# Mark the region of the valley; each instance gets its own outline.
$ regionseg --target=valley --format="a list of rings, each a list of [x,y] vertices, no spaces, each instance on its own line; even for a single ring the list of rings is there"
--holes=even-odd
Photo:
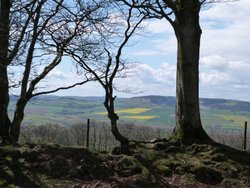
[[[77,123],[80,123],[89,119],[97,121],[108,121],[103,103],[103,97],[74,97],[46,96],[42,96],[33,99],[28,105],[25,114],[23,125],[34,125],[57,124],[67,126]],[[168,128],[173,128],[175,124],[175,118],[174,114],[175,108],[175,97],[153,96],[141,96],[143,97],[125,98],[118,98],[116,101],[116,111],[120,118],[120,122],[130,123],[135,125]],[[219,99],[200,99],[202,123],[206,130],[216,132],[241,132],[245,121],[249,121],[250,117],[250,102],[246,102],[233,100]],[[14,112],[14,106],[15,98],[11,96],[11,103],[9,111]]]

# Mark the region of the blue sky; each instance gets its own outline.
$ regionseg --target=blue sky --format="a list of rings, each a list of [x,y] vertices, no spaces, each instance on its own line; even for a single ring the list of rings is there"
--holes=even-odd
[[[249,12],[250,0],[241,0],[233,3],[222,3],[214,4],[211,8],[202,10],[200,16],[202,31],[200,63],[200,97],[211,98],[222,98],[243,100],[250,101],[250,39],[249,35],[250,27],[250,16]],[[117,97],[129,97],[141,95],[156,95],[175,96],[176,56],[176,40],[172,29],[168,22],[161,20],[154,20],[148,23],[147,30],[142,37],[136,36],[133,42],[136,41],[135,45],[126,48],[124,56],[137,65],[128,78],[124,80],[116,80],[121,90],[127,88],[136,92],[136,94],[121,93],[117,93]],[[87,96],[102,96],[104,93],[101,87],[96,83],[86,84],[86,85],[69,90],[56,93],[56,95]],[[74,68],[66,65],[66,61],[63,66],[56,69],[52,77],[57,85],[69,84],[78,79],[74,72]]]

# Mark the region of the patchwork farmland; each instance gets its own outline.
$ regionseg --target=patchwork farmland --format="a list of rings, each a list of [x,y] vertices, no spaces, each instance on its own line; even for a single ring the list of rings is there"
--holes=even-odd
[[[36,98],[30,102],[27,108],[25,119],[23,123],[25,125],[42,125],[52,123],[66,126],[85,121],[89,118],[96,121],[108,121],[105,109],[103,106],[103,97],[70,97],[48,96],[44,96]],[[173,128],[175,124],[175,115],[174,117],[175,109],[175,97],[151,96],[144,96],[146,97],[122,98],[116,100],[116,113],[120,116],[120,121],[137,125]],[[250,117],[250,102],[237,101],[233,100],[215,99],[201,99],[201,116],[204,128],[211,131],[229,131],[227,132],[241,131],[245,121],[249,121]],[[11,99],[11,104],[10,113],[15,109],[13,103],[15,99],[13,96]]]

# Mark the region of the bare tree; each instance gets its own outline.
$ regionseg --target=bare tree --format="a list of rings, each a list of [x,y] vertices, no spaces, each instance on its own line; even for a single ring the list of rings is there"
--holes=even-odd
[[[19,142],[23,144],[57,144],[69,146],[84,146],[86,142],[86,124],[77,124],[67,127],[59,125],[53,124],[47,124],[43,125],[36,125],[22,126],[21,129],[20,140]],[[110,126],[107,122],[91,121],[90,136],[90,143],[89,148],[93,150],[104,151],[113,151],[114,147],[119,146],[119,142],[115,138],[110,130]],[[130,139],[133,140],[138,140],[143,142],[151,140],[157,138],[164,138],[167,131],[166,129],[151,127],[140,126],[121,122],[119,124],[119,131]],[[230,145],[233,143],[226,142]],[[222,137],[224,141],[225,138]],[[79,133],[76,132],[79,131]]]
[[[85,124],[74,124],[76,125],[72,125],[70,129],[71,134],[75,144],[78,146],[85,146],[86,137],[87,131],[87,125]]]
[[[126,8],[127,7],[122,7],[116,2],[110,4],[113,12],[110,16],[110,23],[116,25],[111,25],[108,30],[109,40],[115,38],[116,41],[120,41],[112,45],[104,48],[101,55],[96,58],[96,62],[91,63],[84,58],[84,54],[80,52],[76,53],[76,50],[69,50],[68,52],[74,59],[78,64],[81,69],[86,71],[92,73],[96,80],[100,83],[103,88],[105,92],[105,96],[104,105],[107,111],[111,126],[111,131],[116,139],[120,142],[121,146],[121,150],[124,154],[129,152],[129,139],[121,134],[118,129],[117,124],[119,117],[115,112],[115,102],[116,96],[114,96],[114,81],[116,77],[123,77],[122,72],[127,68],[124,62],[121,57],[124,48],[129,41],[129,40],[135,32],[140,26],[146,15],[142,14],[133,8],[132,7]],[[120,27],[121,25],[120,29],[116,29]]]
[[[176,96],[176,125],[172,137],[172,141],[184,142],[184,143],[205,141],[211,142],[212,140],[203,129],[200,117],[199,98],[199,63],[200,39],[202,31],[199,22],[199,14],[202,4],[214,2],[220,2],[222,1],[206,0],[157,0],[153,1],[149,0],[134,0],[130,1],[124,0],[120,0],[130,7],[138,8],[138,11],[155,18],[162,19],[166,19],[170,24],[174,30],[177,41],[177,63]]]
[[[106,15],[101,13],[101,9],[104,7],[105,1],[96,1],[84,3],[85,2],[75,0],[67,1],[61,0],[57,1],[53,0],[36,0],[32,1],[26,0],[15,1],[5,0],[1,0],[0,29],[0,93],[0,134],[3,143],[10,142],[8,143],[17,142],[20,134],[20,126],[24,116],[24,110],[29,100],[35,96],[52,93],[60,90],[69,89],[78,85],[81,85],[89,81],[93,80],[87,73],[83,81],[67,86],[60,87],[49,90],[41,90],[44,86],[43,81],[48,78],[49,74],[62,62],[65,56],[65,52],[67,48],[75,43],[81,34],[81,39],[84,44],[84,52],[91,55],[91,51],[99,42],[93,42],[93,37],[89,37],[95,32],[95,25],[102,22]],[[11,121],[8,114],[8,107],[10,91],[12,87],[19,88],[14,91],[18,96],[16,107],[14,113],[14,117]],[[11,75],[15,75],[15,78],[11,80]],[[19,78],[16,72],[21,73]]]

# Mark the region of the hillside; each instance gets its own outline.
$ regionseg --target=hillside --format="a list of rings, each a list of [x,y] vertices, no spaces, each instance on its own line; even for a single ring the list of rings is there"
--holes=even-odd
[[[106,113],[103,104],[103,97],[70,97],[48,96],[42,96],[33,99],[27,106],[25,118],[23,124],[28,125],[30,124],[37,125],[52,123],[68,126],[73,124],[82,122],[89,118],[93,120],[107,121]],[[116,108],[122,122],[129,122],[136,125],[153,126],[173,128],[175,122],[174,113],[175,101],[175,97],[153,96],[145,96],[141,97],[127,98],[116,99]],[[250,102],[221,99],[200,99],[201,109],[201,115],[203,124],[206,129],[212,129],[217,131],[221,131],[225,130],[230,131],[236,131],[241,130],[245,120],[250,119]],[[9,110],[13,113],[15,97],[11,97],[11,101]]]
[[[28,125],[30,124],[37,125],[52,123],[58,124],[66,126],[85,121],[87,118],[98,121],[107,121],[106,113],[103,104],[103,97],[70,97],[48,96],[41,96],[33,99],[27,106],[25,118],[23,124]],[[174,113],[175,101],[175,97],[153,96],[142,96],[144,97],[122,98],[116,100],[116,105],[117,113],[119,114],[121,122],[128,122],[137,125],[166,127],[172,128],[175,123]],[[214,131],[229,131],[229,132],[241,130],[245,120],[250,120],[250,102],[221,99],[200,99],[202,121],[205,128]],[[13,112],[15,97],[11,97],[10,112]]]

